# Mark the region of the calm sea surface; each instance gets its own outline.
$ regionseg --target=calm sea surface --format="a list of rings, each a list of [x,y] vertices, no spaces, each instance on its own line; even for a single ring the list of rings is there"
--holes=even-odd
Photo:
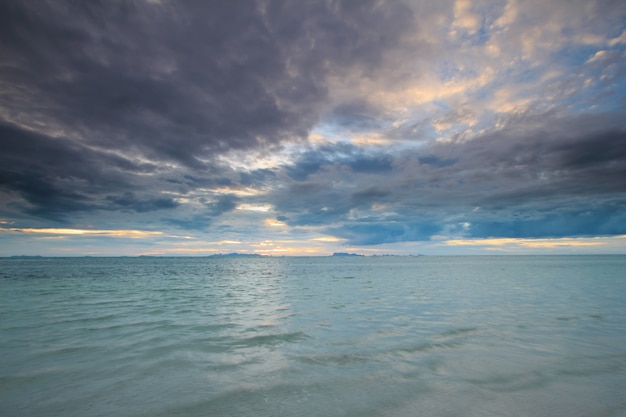
[[[0,416],[208,416],[490,416],[569,417],[626,416],[626,256],[491,257],[230,258],[66,258],[0,259]]]

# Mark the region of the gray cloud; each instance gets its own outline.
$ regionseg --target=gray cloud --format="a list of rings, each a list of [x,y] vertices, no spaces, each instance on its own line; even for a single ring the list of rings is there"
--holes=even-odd
[[[299,181],[306,179],[312,174],[319,172],[322,167],[329,165],[344,165],[350,168],[351,171],[362,173],[383,173],[390,172],[392,168],[392,159],[389,154],[381,153],[372,154],[362,150],[355,146],[350,144],[341,144],[324,145],[305,152],[298,156],[297,164],[287,165],[283,167],[285,171],[290,177]]]
[[[179,204],[169,198],[154,198],[144,199],[138,198],[132,193],[128,192],[120,196],[110,196],[105,199],[122,208],[141,213],[158,210],[167,209],[172,209],[178,207]]]
[[[336,147],[334,158],[328,147],[306,153],[288,171],[316,173],[312,178],[301,176],[287,191],[287,195],[276,195],[275,204],[291,225],[344,224],[330,229],[333,233],[348,239],[350,244],[369,244],[426,239],[446,228],[474,237],[505,236],[535,237],[626,233],[626,227],[622,221],[626,198],[626,131],[616,114],[601,114],[575,118],[567,118],[552,114],[510,120],[506,126],[464,142],[437,143],[392,155],[387,152],[368,156],[373,160],[386,160],[391,168],[382,172],[370,169],[367,175],[356,175],[357,170],[346,163],[346,146]],[[337,180],[335,169],[313,170],[311,162],[324,159],[326,166],[342,166],[343,182]],[[355,150],[348,159],[357,160],[360,151]],[[355,218],[354,209],[361,213]]]
[[[0,156],[0,188],[22,200],[4,212],[20,211],[39,217],[64,221],[69,213],[108,210],[143,212],[178,208],[178,202],[158,195],[166,189],[184,195],[199,187],[224,186],[257,186],[273,178],[270,170],[237,173],[215,158],[228,151],[270,147],[286,140],[303,140],[318,120],[328,97],[326,78],[360,67],[373,70],[380,65],[384,50],[394,45],[411,24],[411,11],[399,1],[326,2],[308,1],[295,3],[271,0],[232,2],[104,2],[47,2],[39,4],[8,0],[0,4],[0,85],[3,91],[0,107],[3,152]],[[218,216],[234,207],[232,202],[221,199],[206,207],[209,216]]]
[[[346,239],[350,245],[374,245],[386,243],[429,240],[432,236],[441,230],[441,226],[433,222],[425,222],[407,221],[405,222],[365,222],[353,224],[346,224],[340,227],[329,228],[328,232]]]
[[[336,106],[324,117],[326,123],[334,127],[348,130],[354,132],[365,132],[382,128],[387,118],[383,109],[373,105],[365,100],[342,103]]]
[[[321,105],[327,98],[325,77],[359,65],[374,67],[379,64],[383,50],[394,44],[410,22],[410,10],[397,1],[389,1],[382,7],[374,1],[329,3],[314,1],[292,2],[268,1],[222,2],[59,2],[36,4],[17,1],[3,1],[0,25],[3,34],[0,49],[5,63],[0,73],[0,79],[7,94],[1,109],[4,118],[40,131],[62,130],[69,137],[103,147],[142,153],[152,159],[165,158],[197,169],[217,153],[232,149],[247,149],[295,138],[303,138],[318,119]]]
[[[260,229],[272,236],[304,236],[312,231],[331,234],[358,245],[427,240],[437,235],[546,237],[625,233],[626,175],[625,83],[623,2],[531,2],[510,4],[473,2],[465,16],[455,14],[454,3],[407,0],[320,1],[246,0],[229,2],[151,1],[30,2],[7,0],[0,3],[0,219],[47,226],[49,221],[83,226],[95,220],[126,227],[152,225],[247,236]],[[273,216],[284,224],[263,223]]]
[[[178,228],[189,230],[203,230],[210,226],[215,218],[229,212],[233,211],[236,207],[239,200],[236,196],[229,194],[221,196],[214,201],[208,202],[204,202],[203,210],[192,214],[184,213],[178,213],[178,217],[166,217],[162,220],[167,224],[172,225]]]
[[[152,172],[156,169],[155,165],[144,163],[137,164],[130,160],[115,155],[93,150],[72,142],[64,138],[50,137],[8,125],[0,125],[0,135],[2,139],[3,150],[0,154],[0,186],[7,192],[14,193],[23,198],[27,205],[23,208],[25,212],[50,219],[63,220],[67,214],[79,211],[92,211],[101,207],[97,196],[116,191],[132,189],[134,176]]]

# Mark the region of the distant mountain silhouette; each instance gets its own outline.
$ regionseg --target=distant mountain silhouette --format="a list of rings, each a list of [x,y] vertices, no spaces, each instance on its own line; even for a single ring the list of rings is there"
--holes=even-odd
[[[235,253],[229,253],[225,254],[216,254],[208,255],[211,257],[263,257],[263,255],[257,254],[236,253]]]

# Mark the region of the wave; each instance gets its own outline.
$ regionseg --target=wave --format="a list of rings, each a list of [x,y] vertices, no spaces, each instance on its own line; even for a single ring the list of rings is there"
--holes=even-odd
[[[288,333],[266,334],[249,337],[233,341],[232,344],[236,347],[249,347],[268,346],[272,346],[284,343],[292,343],[310,338],[310,336],[303,332],[292,332]]]

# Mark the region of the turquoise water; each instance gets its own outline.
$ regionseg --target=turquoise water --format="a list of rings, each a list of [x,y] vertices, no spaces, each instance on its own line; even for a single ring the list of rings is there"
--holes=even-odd
[[[0,259],[0,416],[373,416],[626,416],[626,256],[493,257],[235,258],[66,258]]]

